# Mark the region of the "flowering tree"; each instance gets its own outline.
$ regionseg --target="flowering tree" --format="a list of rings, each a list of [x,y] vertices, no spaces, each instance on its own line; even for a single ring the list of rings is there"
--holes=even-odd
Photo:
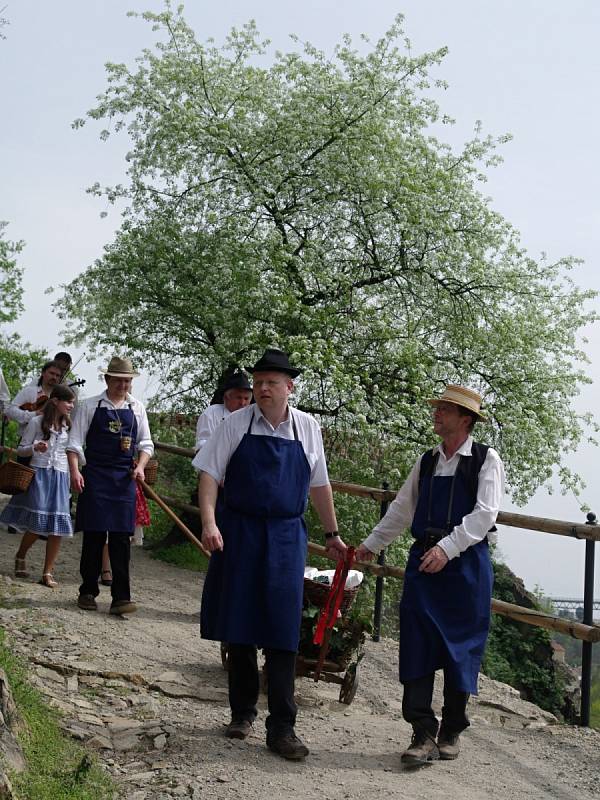
[[[130,138],[126,184],[90,190],[125,205],[122,227],[99,259],[68,286],[57,307],[67,322],[67,337],[99,350],[125,349],[163,376],[170,402],[198,405],[207,400],[224,365],[250,365],[265,346],[280,345],[305,369],[295,398],[299,406],[320,415],[333,450],[347,463],[346,478],[399,477],[432,437],[426,398],[450,381],[463,382],[482,392],[492,420],[482,437],[503,453],[515,499],[524,500],[558,468],[565,486],[576,488],[577,480],[559,462],[581,439],[586,420],[575,413],[571,402],[585,378],[577,331],[595,316],[585,306],[591,295],[575,287],[568,275],[577,262],[567,257],[555,263],[533,259],[522,249],[517,232],[494,210],[478,190],[485,169],[497,162],[497,141],[477,133],[458,153],[431,135],[433,124],[447,122],[427,95],[429,69],[443,60],[444,50],[414,57],[403,38],[400,18],[364,55],[345,37],[332,58],[296,40],[293,52],[277,53],[265,67],[266,46],[252,24],[231,32],[223,47],[199,43],[181,15],[167,6],[164,13],[142,15],[163,35],[155,49],[142,52],[133,71],[120,63],[107,65],[108,85],[87,117],[108,122],[101,139],[122,131]]]

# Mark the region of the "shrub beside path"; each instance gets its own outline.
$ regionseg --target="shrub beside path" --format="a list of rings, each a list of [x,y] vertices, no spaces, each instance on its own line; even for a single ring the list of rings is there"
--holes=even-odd
[[[152,559],[146,551],[133,547],[132,572],[133,597],[140,605],[138,613],[127,618],[109,616],[110,590],[102,587],[98,612],[86,612],[76,608],[80,538],[65,542],[59,558],[58,589],[51,590],[36,583],[41,574],[43,545],[37,542],[30,555],[31,579],[12,578],[18,536],[0,533],[0,620],[10,648],[29,663],[31,680],[61,712],[63,728],[94,751],[127,800],[169,800],[173,798],[297,798],[366,800],[382,792],[388,798],[445,798],[453,796],[468,800],[507,796],[559,800],[598,798],[600,794],[600,732],[560,725],[553,716],[522,700],[512,688],[482,677],[480,697],[470,702],[471,729],[462,736],[463,752],[456,762],[438,762],[418,771],[401,770],[400,754],[410,737],[410,729],[401,717],[401,688],[397,680],[397,646],[391,639],[369,644],[360,669],[360,687],[350,707],[337,702],[338,686],[297,679],[298,732],[312,752],[304,764],[289,763],[270,753],[264,745],[264,696],[253,734],[244,743],[223,738],[224,725],[228,720],[226,674],[222,669],[218,644],[200,640],[198,620],[202,576]]]

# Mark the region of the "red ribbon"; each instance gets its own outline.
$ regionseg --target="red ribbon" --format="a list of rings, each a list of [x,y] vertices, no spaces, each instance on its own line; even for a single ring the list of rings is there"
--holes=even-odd
[[[151,521],[148,505],[144,494],[143,493],[140,483],[136,481],[136,498],[135,521],[136,526],[139,525],[145,527],[149,526]]]
[[[322,645],[326,629],[332,629],[338,618],[338,614],[343,598],[346,580],[349,571],[354,561],[355,555],[355,547],[348,547],[345,558],[338,561],[330,590],[329,590],[326,601],[318,621],[313,640],[314,645]]]

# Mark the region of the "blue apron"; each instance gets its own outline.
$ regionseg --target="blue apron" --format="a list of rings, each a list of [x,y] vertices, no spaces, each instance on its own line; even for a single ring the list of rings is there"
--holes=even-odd
[[[217,522],[224,541],[224,550],[212,553],[203,589],[201,613],[201,634],[203,638],[235,644],[253,644],[259,647],[296,651],[298,647],[302,609],[304,569],[307,549],[307,534],[303,516],[309,490],[310,468],[292,416],[294,440],[251,434],[254,413],[248,429],[230,460],[225,475],[223,504]]]
[[[421,482],[418,501],[412,525],[412,532],[416,539],[410,550],[406,568],[403,593],[400,605],[400,680],[404,682],[422,677],[444,668],[446,683],[457,691],[478,694],[477,679],[489,629],[493,575],[488,546],[487,537],[448,562],[439,573],[418,572],[422,554],[425,527],[436,527],[451,531],[475,507],[464,477],[458,469],[454,480],[452,476],[425,477]]]
[[[135,526],[135,482],[131,478],[134,450],[137,437],[137,421],[131,407],[116,409],[100,406],[100,400],[87,433],[85,450],[86,464],[82,470],[85,487],[77,502],[75,530],[88,531],[109,531],[133,533]],[[131,437],[131,446],[125,451],[121,449],[121,437]]]

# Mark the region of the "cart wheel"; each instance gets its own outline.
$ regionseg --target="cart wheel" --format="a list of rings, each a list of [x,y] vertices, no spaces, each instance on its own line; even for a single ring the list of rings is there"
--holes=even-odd
[[[339,696],[339,702],[348,705],[352,703],[359,685],[358,664],[352,664],[349,667],[344,676],[341,686]]]
[[[223,642],[220,645],[220,651],[222,666],[225,671],[228,671],[228,644]]]

